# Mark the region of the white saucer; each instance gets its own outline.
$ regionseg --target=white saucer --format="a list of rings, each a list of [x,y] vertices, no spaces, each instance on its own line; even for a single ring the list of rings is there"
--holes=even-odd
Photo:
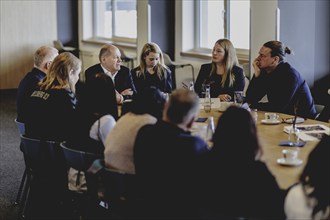
[[[277,158],[277,163],[281,165],[288,166],[298,166],[302,164],[304,162],[300,159],[296,159],[295,161],[290,161],[290,162],[286,160],[284,159],[286,158],[279,158],[278,160]]]
[[[260,121],[264,124],[268,124],[272,125],[279,124],[282,122],[278,120],[268,120],[264,119]]]

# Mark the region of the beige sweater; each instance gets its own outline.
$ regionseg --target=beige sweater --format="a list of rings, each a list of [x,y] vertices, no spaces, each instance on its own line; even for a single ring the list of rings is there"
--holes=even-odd
[[[145,125],[150,124],[155,124],[157,121],[157,119],[149,114],[139,115],[129,112],[120,118],[115,126],[108,135],[105,142],[105,149],[104,153],[106,166],[111,166],[112,167],[130,174],[135,174],[135,171],[133,149],[135,142],[136,137],[139,129]]]

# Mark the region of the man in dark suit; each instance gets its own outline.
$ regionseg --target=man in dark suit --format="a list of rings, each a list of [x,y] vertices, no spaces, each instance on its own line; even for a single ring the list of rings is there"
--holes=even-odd
[[[202,160],[207,154],[208,150],[208,146],[202,139],[197,136],[192,136],[189,131],[198,115],[199,109],[199,99],[196,93],[183,89],[173,90],[168,102],[164,106],[163,119],[154,125],[147,125],[141,128],[137,135],[134,150],[134,161],[142,200],[141,204],[142,218],[159,219],[192,219],[197,217],[198,205],[199,200],[198,198],[200,187],[198,183],[202,178],[199,174],[202,166]]]
[[[34,66],[32,70],[28,73],[25,76],[21,81],[18,88],[16,101],[17,107],[17,121],[25,123],[26,122],[28,101],[30,96],[35,89],[39,81],[40,81],[45,77],[48,70],[52,62],[58,54],[58,50],[52,47],[44,46],[38,48],[34,55]]]
[[[92,66],[87,69],[85,73],[86,84],[88,84],[94,77],[97,73],[103,73],[111,78],[113,86],[116,91],[116,99],[118,104],[122,103],[125,98],[130,98],[136,91],[132,78],[130,71],[127,67],[121,65],[122,62],[120,50],[115,46],[110,44],[106,44],[102,46],[100,51],[99,56],[100,63]]]

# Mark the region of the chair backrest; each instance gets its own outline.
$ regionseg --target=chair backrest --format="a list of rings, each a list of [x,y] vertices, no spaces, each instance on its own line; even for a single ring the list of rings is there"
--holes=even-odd
[[[250,69],[250,64],[249,63],[246,63],[242,64],[242,69],[243,67],[245,77],[250,81],[251,80]]]
[[[21,135],[22,150],[24,154],[24,158],[26,166],[31,172],[37,171],[62,171],[66,169],[66,166],[63,165],[64,161],[63,153],[60,147],[59,148],[59,143],[52,141],[44,141],[37,139],[31,138]]]
[[[169,56],[168,54],[164,53],[163,52],[164,62],[166,66],[173,66],[173,62]]]
[[[66,143],[67,142],[62,142],[60,145],[63,150],[64,156],[65,159],[68,166],[80,171],[86,171],[96,159],[103,159],[104,155],[97,154],[81,151],[69,148]]]
[[[104,159],[97,159],[87,171],[89,175],[97,176],[99,178],[93,178],[101,181],[96,188],[101,186],[105,188],[101,190],[104,192],[104,200],[108,202],[114,202],[132,200],[137,198],[136,183],[136,175],[126,173],[118,170],[105,167]],[[92,187],[95,188],[95,186]]]
[[[60,51],[64,49],[64,47],[61,41],[59,40],[54,40],[53,43],[55,48]]]
[[[25,133],[25,124],[22,122],[17,121],[17,119],[14,120],[17,127],[19,131],[20,135],[24,135]]]

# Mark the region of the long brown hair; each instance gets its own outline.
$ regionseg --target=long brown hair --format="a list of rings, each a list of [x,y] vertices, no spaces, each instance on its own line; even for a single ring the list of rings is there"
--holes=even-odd
[[[222,76],[221,85],[221,87],[224,87],[227,79],[229,76],[229,87],[232,87],[235,80],[234,74],[232,72],[233,67],[239,65],[238,63],[238,59],[236,53],[236,51],[233,45],[230,40],[226,39],[220,39],[214,44],[218,44],[224,49],[225,53],[224,59],[223,63],[225,71]],[[217,68],[215,62],[212,62],[212,67],[210,72],[210,76],[214,73],[216,73]]]

